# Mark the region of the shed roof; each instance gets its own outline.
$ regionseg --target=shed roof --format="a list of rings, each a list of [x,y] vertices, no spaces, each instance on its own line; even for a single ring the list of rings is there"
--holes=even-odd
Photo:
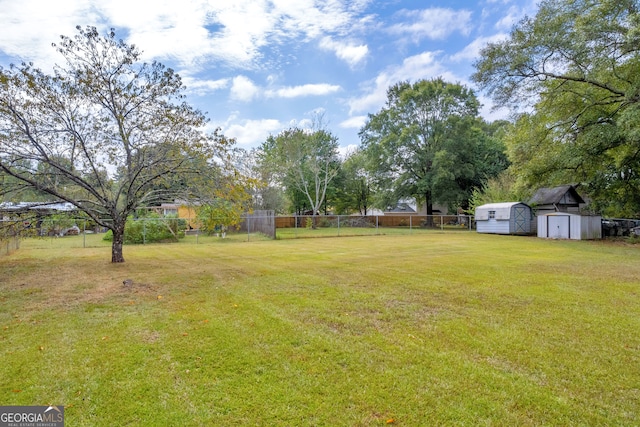
[[[513,206],[518,205],[522,205],[530,208],[528,205],[522,202],[504,202],[500,203],[492,203],[483,205],[476,207],[475,212],[475,220],[489,220],[489,211],[494,211],[495,215],[494,218],[497,220],[507,220],[511,218],[511,210]]]
[[[584,199],[580,196],[573,185],[563,185],[558,187],[548,188],[542,188],[538,189],[529,202],[531,204],[540,205],[557,204],[561,202],[567,193],[570,193],[577,202],[578,203],[585,203]]]
[[[515,205],[520,204],[525,204],[522,202],[501,202],[499,203],[492,203],[486,204],[476,207],[476,210],[481,209],[491,210],[500,209],[510,208]]]

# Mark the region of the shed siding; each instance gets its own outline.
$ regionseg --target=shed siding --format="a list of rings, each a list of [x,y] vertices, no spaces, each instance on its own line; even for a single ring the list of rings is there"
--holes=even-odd
[[[477,232],[482,233],[509,234],[510,234],[510,221],[506,220],[499,220],[492,219],[484,221],[478,221],[476,225]]]
[[[535,226],[532,222],[532,212],[529,206],[520,202],[508,202],[504,203],[487,204],[477,207],[475,214],[477,232],[482,233],[507,234],[520,234],[522,235],[531,234],[532,230],[535,230]],[[490,217],[489,212],[494,212],[493,218]]]
[[[597,216],[583,216],[565,213],[554,213],[538,216],[538,237],[558,239],[570,239],[574,240],[589,239],[600,239],[602,235],[601,232],[601,217]]]

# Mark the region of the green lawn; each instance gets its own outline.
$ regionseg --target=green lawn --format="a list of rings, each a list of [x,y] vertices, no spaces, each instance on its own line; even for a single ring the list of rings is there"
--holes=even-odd
[[[24,241],[19,251],[0,259],[0,405],[63,405],[68,426],[354,426],[493,425],[497,426],[640,425],[640,245],[605,242],[549,241],[535,238],[435,232],[363,237],[248,241],[237,238],[125,247],[126,264],[110,265],[110,248],[91,235],[85,249],[75,242],[60,250],[61,242]]]

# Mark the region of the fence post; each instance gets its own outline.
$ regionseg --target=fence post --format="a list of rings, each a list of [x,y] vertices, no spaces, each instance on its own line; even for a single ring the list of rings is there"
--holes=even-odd
[[[340,215],[337,216],[338,232],[338,236],[340,236]]]
[[[143,245],[146,244],[146,222],[143,218],[142,220],[143,224]]]
[[[376,215],[376,234],[379,234],[379,215]]]
[[[83,248],[86,248],[86,218],[83,223]]]
[[[247,234],[247,240],[249,243],[250,239],[250,215],[247,214],[246,216]]]
[[[414,216],[410,215],[409,214],[410,224],[410,234],[412,234],[412,217]]]
[[[440,215],[441,229],[442,232],[444,230],[443,223],[443,215]]]

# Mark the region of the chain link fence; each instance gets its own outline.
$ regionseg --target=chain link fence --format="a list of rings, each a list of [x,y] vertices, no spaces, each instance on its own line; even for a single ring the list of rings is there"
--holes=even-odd
[[[258,211],[242,216],[238,226],[221,227],[210,233],[201,230],[193,218],[141,218],[128,220],[124,245],[159,243],[210,244],[234,241],[257,241],[275,239],[286,239],[386,235],[408,235],[433,232],[465,232],[476,231],[473,215],[371,215],[367,216],[327,215],[305,215],[275,216],[272,211]],[[36,248],[107,247],[111,245],[110,232],[106,228],[97,226],[89,220],[68,218],[58,221],[49,218],[36,221],[15,221],[0,220],[0,256],[9,254],[19,249],[22,242]],[[603,238],[633,235],[640,232],[640,220],[614,219],[602,219]]]
[[[341,215],[323,215],[311,216],[307,215],[275,216],[273,211],[257,211],[250,214],[242,215],[239,225],[226,227],[222,226],[209,233],[200,229],[194,219],[169,217],[163,218],[145,218],[129,219],[125,236],[125,244],[173,243],[202,244],[227,241],[256,241],[274,239],[284,239],[378,235],[409,234],[429,231],[452,232],[473,230],[473,217],[465,215],[436,215],[430,216],[408,215],[351,216]],[[8,254],[20,247],[20,241],[28,242],[30,248],[106,247],[111,245],[111,233],[107,228],[98,226],[90,220],[83,218],[67,218],[59,220],[52,218],[42,218],[38,220],[24,221],[0,221],[0,228],[4,230],[0,243],[0,255]]]

